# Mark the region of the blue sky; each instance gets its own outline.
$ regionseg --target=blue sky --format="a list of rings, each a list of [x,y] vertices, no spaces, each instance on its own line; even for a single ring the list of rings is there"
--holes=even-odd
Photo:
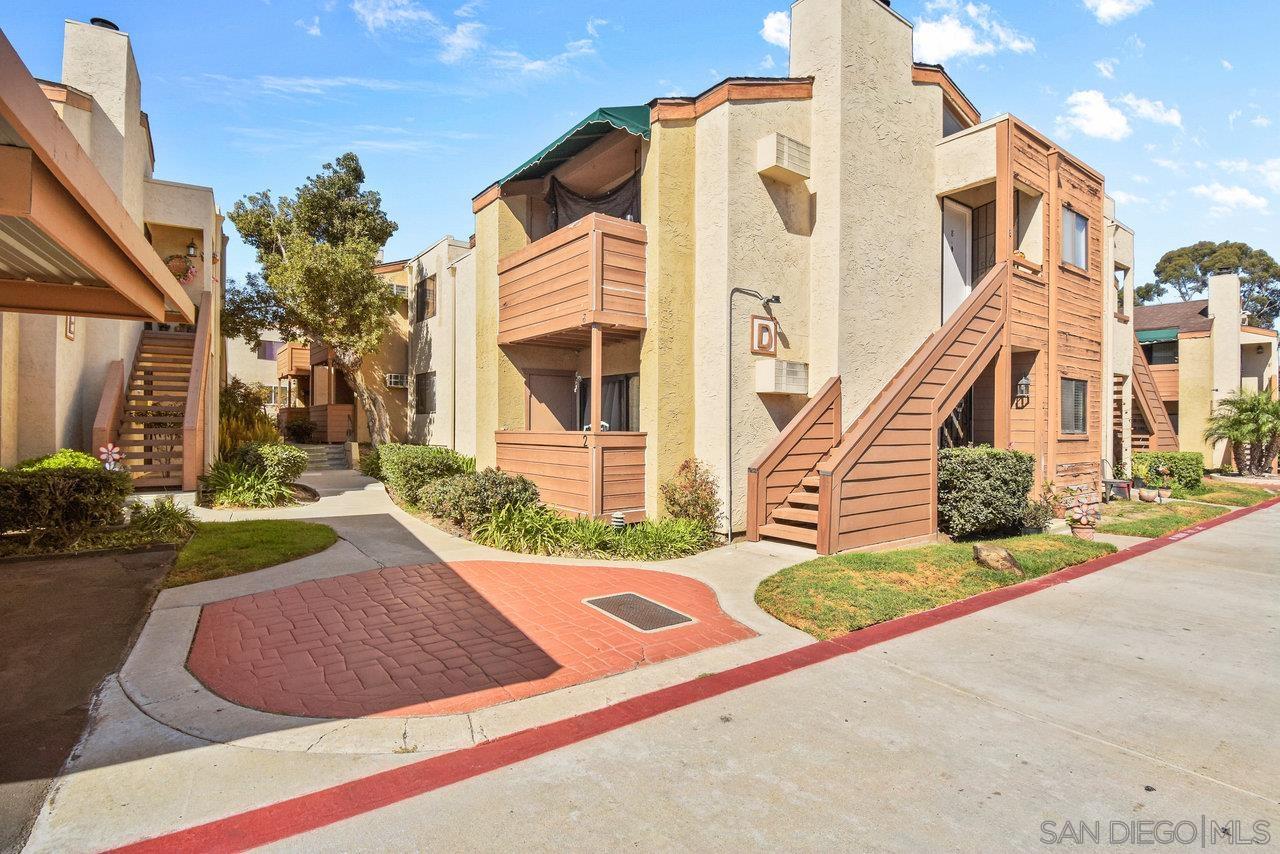
[[[641,103],[661,95],[697,93],[727,75],[785,75],[788,4],[776,0],[719,2],[543,0],[238,0],[168,12],[165,5],[114,0],[9,0],[0,7],[0,26],[37,77],[59,78],[63,18],[109,17],[132,35],[155,139],[158,177],[212,185],[223,208],[259,188],[289,192],[324,162],[347,150],[356,150],[400,229],[387,249],[388,258],[412,255],[447,232],[464,239],[473,229],[470,198],[597,106]],[[895,0],[893,8],[915,23],[917,58],[943,63],[985,116],[1016,113],[1105,174],[1122,220],[1138,230],[1138,282],[1145,281],[1161,252],[1200,239],[1238,239],[1280,255],[1280,92],[1276,41],[1280,34],[1280,3],[1275,0],[1056,0],[1052,2]],[[228,272],[238,279],[254,265],[231,226]]]

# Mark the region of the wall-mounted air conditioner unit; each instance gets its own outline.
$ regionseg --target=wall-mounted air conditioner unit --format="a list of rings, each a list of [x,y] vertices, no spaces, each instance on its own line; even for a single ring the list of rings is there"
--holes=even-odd
[[[409,383],[407,374],[399,373],[389,373],[385,375],[385,385],[389,388],[407,388]]]
[[[393,285],[392,288],[394,294],[399,298],[408,300],[410,295],[410,290],[408,286],[402,285]]]
[[[763,359],[756,362],[756,393],[761,394],[777,394],[808,395],[808,363],[776,359]]]
[[[802,182],[810,177],[810,146],[781,134],[773,133],[759,140],[757,151],[757,170],[763,176],[783,183],[794,184]]]

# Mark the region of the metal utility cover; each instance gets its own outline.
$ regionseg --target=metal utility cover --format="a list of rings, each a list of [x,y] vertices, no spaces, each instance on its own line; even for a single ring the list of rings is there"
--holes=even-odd
[[[621,593],[607,596],[584,600],[585,604],[593,607],[641,631],[650,632],[674,627],[681,624],[694,622],[692,618],[635,593]]]

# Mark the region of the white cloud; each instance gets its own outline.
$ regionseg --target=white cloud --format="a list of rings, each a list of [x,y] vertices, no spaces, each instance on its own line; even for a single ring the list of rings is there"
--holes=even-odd
[[[961,7],[959,0],[936,0],[925,5],[928,13],[942,13],[937,19],[919,19],[914,30],[914,57],[921,62],[943,63],[953,58],[991,55],[1001,49],[1021,54],[1035,51],[1035,41],[1004,23],[994,12],[989,5],[970,2]]]
[[[1225,172],[1237,174],[1255,174],[1271,191],[1280,193],[1280,158],[1274,158],[1257,163],[1241,158],[1220,160],[1215,164],[1217,168]]]
[[[1269,118],[1260,114],[1250,120],[1250,124],[1261,128],[1265,128],[1270,126],[1272,122]]]
[[[572,62],[579,57],[596,54],[594,43],[590,38],[568,42],[562,51],[549,57],[537,59],[529,57],[517,51],[493,51],[491,61],[496,68],[528,77],[550,77],[566,71]]]
[[[1249,171],[1251,167],[1250,162],[1246,159],[1237,159],[1233,160],[1221,160],[1216,163],[1217,167],[1223,171],[1239,173]]]
[[[1144,205],[1148,203],[1149,199],[1121,190],[1110,191],[1110,194],[1117,204],[1126,205]]]
[[[772,70],[775,66],[775,60],[771,54],[766,54],[761,62],[759,66],[761,70]]]
[[[1058,116],[1056,122],[1059,133],[1068,135],[1073,131],[1079,131],[1087,136],[1115,141],[1119,141],[1129,137],[1132,131],[1125,114],[1109,103],[1102,92],[1095,90],[1074,91],[1066,100],[1067,114]]]
[[[1140,174],[1133,174],[1130,179],[1135,183],[1142,184],[1149,184],[1151,179],[1147,176]]]
[[[1239,211],[1251,211],[1259,213],[1268,213],[1269,203],[1267,199],[1255,194],[1245,187],[1237,185],[1227,186],[1217,182],[1207,185],[1198,185],[1191,188],[1189,192],[1210,202],[1210,213],[1215,216],[1223,216]]]
[[[1183,173],[1184,167],[1180,162],[1167,158],[1153,158],[1152,163],[1161,168],[1178,173]]]
[[[373,32],[385,29],[393,29],[421,23],[433,23],[438,20],[430,11],[417,5],[413,0],[354,0],[351,5],[351,9],[368,31]]]
[[[1238,109],[1229,113],[1227,117],[1229,128],[1234,131],[1236,120],[1243,116],[1243,111]]]
[[[597,17],[590,17],[586,23],[586,29],[589,35],[594,38],[599,37],[599,29],[609,22],[605,19]]]
[[[1257,170],[1261,175],[1262,179],[1273,192],[1280,193],[1280,158],[1272,158],[1258,165]]]
[[[1106,79],[1114,79],[1115,70],[1118,60],[1110,58],[1096,60],[1094,65],[1099,74]]]
[[[791,25],[789,13],[785,11],[775,11],[767,14],[763,20],[763,25],[759,33],[766,42],[786,50],[790,48],[790,33]]]
[[[446,64],[454,64],[474,54],[483,44],[482,35],[485,29],[484,25],[475,21],[467,21],[459,24],[452,30],[447,29],[439,34],[440,51],[437,57]]]
[[[1223,57],[1220,61],[1222,67],[1226,70],[1230,71],[1234,68],[1233,64],[1229,61]]]
[[[308,35],[314,37],[320,37],[322,34],[318,16],[313,16],[310,22],[303,19],[295,20],[295,25],[304,31]]]
[[[1151,5],[1152,0],[1083,0],[1085,7],[1094,14],[1099,23],[1108,25],[1138,13],[1145,8]]]
[[[481,4],[480,0],[469,0],[455,10],[453,14],[457,17],[466,18],[470,18],[475,17]]]
[[[1126,44],[1136,56],[1141,56],[1146,47],[1146,43],[1137,34],[1133,34],[1126,39]]]
[[[1162,101],[1140,98],[1131,93],[1118,97],[1118,102],[1126,106],[1135,117],[1161,124],[1182,127],[1182,119],[1179,110],[1172,107],[1166,108]]]

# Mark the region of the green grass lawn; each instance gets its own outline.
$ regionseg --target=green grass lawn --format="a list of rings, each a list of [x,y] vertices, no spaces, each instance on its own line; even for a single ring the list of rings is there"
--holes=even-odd
[[[818,558],[787,568],[764,580],[755,593],[756,602],[771,615],[822,640],[1017,582],[1022,578],[982,567],[973,560],[973,542],[929,546],[874,553],[849,553]],[[1023,566],[1029,579],[1115,551],[1112,545],[1065,536],[1034,535],[981,541],[1008,549]]]
[[[1162,536],[1230,512],[1227,508],[1177,501],[1161,504],[1147,503],[1136,501],[1114,501],[1102,506],[1102,520],[1097,530],[1102,533],[1151,538]]]
[[[328,525],[291,520],[253,520],[249,521],[201,523],[197,532],[179,552],[175,566],[163,581],[162,587],[172,588],[202,581],[233,576],[297,559],[323,550],[336,543],[337,535]]]
[[[1207,479],[1195,490],[1174,489],[1174,497],[1216,504],[1244,507],[1252,506],[1275,497],[1275,493],[1259,487]]]

